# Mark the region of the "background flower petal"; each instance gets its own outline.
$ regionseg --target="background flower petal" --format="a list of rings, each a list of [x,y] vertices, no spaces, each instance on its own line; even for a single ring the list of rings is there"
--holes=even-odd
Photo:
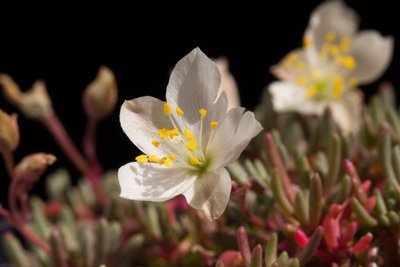
[[[391,61],[393,50],[393,44],[394,42],[392,37],[383,37],[378,31],[362,31],[353,38],[350,48],[350,53],[354,58],[357,64],[356,68],[352,74],[358,79],[358,82],[362,84],[371,82],[379,78],[386,69]]]
[[[330,1],[326,1],[321,4],[312,12],[308,26],[306,30],[305,35],[312,38],[313,44],[319,49],[325,41],[326,34],[329,32],[335,33],[339,38],[343,36],[351,36],[357,31],[359,23],[359,18],[357,14],[352,9],[345,5],[343,1],[339,0],[332,0]]]

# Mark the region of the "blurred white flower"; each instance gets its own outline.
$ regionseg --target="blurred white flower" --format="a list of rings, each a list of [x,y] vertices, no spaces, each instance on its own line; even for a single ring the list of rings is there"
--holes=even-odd
[[[290,53],[276,66],[272,67],[272,72],[283,81],[272,83],[269,88],[273,98],[274,109],[279,112],[284,111],[295,111],[305,114],[321,115],[328,106],[331,110],[333,118],[345,134],[357,130],[360,124],[362,93],[356,88],[360,84],[365,84],[373,81],[379,77],[387,67],[392,57],[393,41],[392,37],[383,37],[376,31],[369,30],[356,33],[359,21],[357,14],[340,0],[331,0],[323,3],[313,11],[307,28],[305,32],[303,48],[298,49]]]
[[[244,112],[244,108],[236,107],[227,112],[227,98],[225,93],[217,95],[220,84],[220,74],[216,66],[200,49],[196,48],[177,63],[171,75],[166,94],[167,103],[149,96],[142,97],[127,101],[122,106],[120,116],[121,126],[132,142],[146,154],[136,157],[136,162],[128,163],[120,168],[118,174],[122,197],[134,200],[163,201],[170,199],[178,195],[183,194],[190,205],[197,209],[202,209],[210,220],[220,217],[225,209],[230,197],[231,185],[230,175],[224,167],[236,160],[252,138],[260,132],[262,128],[252,112]]]

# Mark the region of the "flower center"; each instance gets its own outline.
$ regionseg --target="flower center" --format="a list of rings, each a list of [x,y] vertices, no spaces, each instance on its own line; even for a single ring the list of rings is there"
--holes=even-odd
[[[318,52],[318,59],[314,66],[307,65],[299,55],[295,53],[290,54],[284,62],[285,68],[295,69],[295,81],[301,86],[306,88],[305,93],[307,97],[317,100],[325,100],[327,101],[340,99],[347,88],[353,88],[357,87],[357,80],[351,77],[351,73],[357,66],[355,59],[348,53],[351,40],[347,35],[339,39],[334,32],[328,32],[325,38],[325,42],[321,46]],[[307,49],[313,49],[313,40],[305,36],[303,45],[307,54]]]
[[[218,125],[218,121],[210,121],[210,127],[211,133],[205,151],[203,151],[202,141],[203,142],[204,121],[207,116],[207,110],[203,109],[199,109],[200,121],[198,136],[193,132],[187,128],[181,128],[177,126],[179,118],[183,117],[185,113],[181,108],[177,107],[175,109],[175,114],[173,114],[173,110],[170,104],[166,102],[163,109],[164,115],[169,117],[173,128],[169,129],[165,128],[158,129],[158,133],[159,139],[151,141],[152,145],[159,149],[164,156],[160,157],[153,155],[140,155],[135,158],[138,163],[157,163],[169,167],[176,165],[202,171],[208,166],[209,160],[205,155],[209,143],[213,137]]]

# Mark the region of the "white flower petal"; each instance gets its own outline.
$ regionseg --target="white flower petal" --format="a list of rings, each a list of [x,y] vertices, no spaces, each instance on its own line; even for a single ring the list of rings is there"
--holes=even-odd
[[[361,92],[357,91],[351,91],[346,93],[340,101],[333,102],[329,107],[332,113],[333,118],[340,128],[345,135],[352,132],[356,132],[359,128],[362,120],[361,119],[362,112],[363,96]]]
[[[194,124],[200,120],[199,111],[202,107],[208,111],[217,98],[218,89],[220,85],[220,74],[215,63],[211,60],[198,48],[196,48],[178,62],[173,70],[167,87],[166,98],[173,106],[178,106],[184,110],[186,119],[190,124]],[[226,111],[226,106],[219,105],[219,108]]]
[[[298,85],[292,82],[274,82],[269,85],[269,91],[272,96],[272,101],[274,110],[278,112],[284,112],[295,111],[301,113],[305,115],[322,115],[327,106],[327,103],[320,101],[314,101],[310,99],[305,96],[305,88]]]
[[[142,151],[146,154],[151,155],[160,155],[160,151],[150,143],[153,140],[159,140],[158,129],[165,128],[172,128],[172,125],[169,119],[163,113],[164,102],[149,96],[144,97],[140,97],[129,101],[125,101],[120,110],[120,121],[122,128],[131,141]]]
[[[303,63],[305,67],[306,66],[310,66],[310,67],[315,65],[315,57],[312,52],[313,50],[300,48],[292,51],[285,56],[278,64],[271,67],[271,71],[273,75],[282,80],[294,81],[300,75],[304,75],[304,70],[300,70],[296,69],[296,66],[287,66],[288,57],[289,58],[295,55],[299,62]]]
[[[392,57],[393,49],[393,44],[394,42],[392,37],[383,37],[378,31],[362,31],[353,38],[349,52],[354,58],[357,64],[356,70],[352,73],[358,80],[358,82],[362,84],[371,82],[381,76],[388,66]]]
[[[158,201],[165,201],[185,192],[192,186],[198,175],[195,173],[182,169],[172,168],[150,163],[145,164],[134,162],[133,163],[129,163],[121,167],[118,171],[118,177],[121,190],[120,196],[127,199],[135,200]]]
[[[202,209],[206,215],[210,220],[214,220],[220,217],[224,211],[226,207],[230,197],[231,187],[231,179],[229,173],[223,168],[213,172],[205,172],[198,177],[192,187],[187,190],[184,194],[187,201],[192,207],[198,209]]]
[[[312,12],[309,23],[305,35],[311,37],[315,46],[319,49],[324,42],[327,33],[332,32],[336,34],[339,38],[342,36],[347,36],[351,37],[356,31],[358,27],[359,23],[359,18],[357,14],[350,8],[344,4],[344,1],[338,0],[333,0],[329,1],[326,1],[321,4]]]
[[[244,109],[238,107],[229,111],[226,117],[215,131],[215,135],[210,142],[207,152],[207,157],[210,157],[210,164],[209,169],[218,169],[228,165],[237,160],[250,141],[262,130],[262,125],[254,118],[254,113],[249,111],[244,113]]]

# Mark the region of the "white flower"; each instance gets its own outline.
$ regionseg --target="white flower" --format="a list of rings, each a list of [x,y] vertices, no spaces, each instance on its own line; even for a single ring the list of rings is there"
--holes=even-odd
[[[157,201],[165,201],[182,193],[190,205],[197,209],[202,209],[210,220],[218,218],[224,212],[230,196],[231,184],[230,176],[224,167],[235,161],[253,137],[261,131],[261,125],[256,121],[252,112],[244,112],[243,108],[237,107],[227,111],[227,100],[225,92],[216,97],[220,83],[220,74],[216,66],[200,49],[196,48],[181,60],[177,64],[172,72],[167,89],[166,95],[167,103],[149,96],[142,97],[127,101],[122,106],[120,116],[121,126],[132,142],[146,154],[136,157],[136,162],[128,163],[120,168],[118,174],[121,191],[121,197],[134,200]]]
[[[277,65],[272,68],[273,73],[283,81],[272,83],[269,88],[273,98],[273,103],[275,111],[295,111],[305,114],[321,115],[328,106],[331,110],[333,117],[344,133],[357,130],[360,122],[362,95],[356,88],[360,84],[365,84],[373,81],[379,77],[387,67],[392,57],[393,41],[392,37],[382,37],[378,32],[369,30],[356,33],[359,20],[357,14],[340,0],[325,1],[313,11],[304,38],[304,45],[302,49],[298,49],[292,52]]]

